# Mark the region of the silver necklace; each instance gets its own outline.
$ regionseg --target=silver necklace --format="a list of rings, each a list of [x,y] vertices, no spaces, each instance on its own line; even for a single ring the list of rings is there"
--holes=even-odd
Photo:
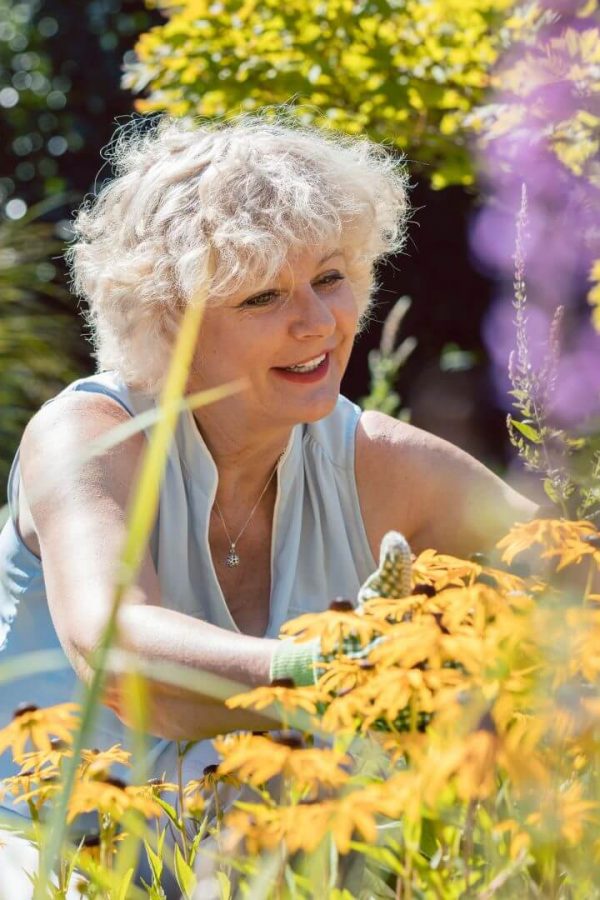
[[[240,558],[237,552],[236,547],[239,540],[246,528],[259,505],[271,482],[277,470],[278,466],[283,454],[281,454],[278,459],[272,472],[267,482],[235,540],[232,541],[222,514],[217,501],[215,497],[214,505],[221,520],[228,541],[230,545],[228,553],[224,563],[229,567],[237,567],[240,563]]]

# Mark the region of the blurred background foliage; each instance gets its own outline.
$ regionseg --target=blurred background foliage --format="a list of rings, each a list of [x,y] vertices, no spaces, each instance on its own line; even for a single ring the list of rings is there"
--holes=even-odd
[[[515,0],[403,0],[324,0],[291,0],[283,5],[279,0],[221,0],[148,0],[149,4],[170,14],[166,23],[141,36],[136,47],[138,60],[127,65],[124,83],[136,91],[149,90],[149,97],[136,103],[141,112],[166,110],[176,115],[222,116],[298,99],[297,112],[302,121],[369,136],[399,148],[411,159],[414,171],[427,173],[435,187],[473,183],[472,161],[462,125],[464,117],[481,99],[489,83],[491,66],[531,16],[514,13]]]
[[[99,151],[111,135],[115,117],[131,112],[131,96],[120,86],[121,66],[139,33],[158,21],[158,16],[145,9],[142,2],[115,0],[69,4],[54,0],[0,0],[0,113],[2,128],[0,155],[0,487],[5,481],[22,429],[34,410],[73,378],[90,373],[93,367],[74,301],[69,292],[62,254],[69,231],[69,214],[95,182]]]
[[[499,274],[492,264],[474,258],[468,243],[472,214],[486,197],[474,187],[475,150],[512,127],[520,97],[528,89],[530,74],[520,68],[510,82],[510,96],[501,107],[490,98],[489,88],[506,76],[496,65],[512,48],[560,36],[576,19],[576,34],[597,27],[597,0],[427,0],[361,0],[208,2],[193,0],[103,0],[68,5],[60,0],[0,0],[0,109],[3,139],[0,143],[0,348],[1,413],[0,481],[4,479],[24,422],[38,405],[76,375],[88,375],[93,366],[66,280],[61,253],[69,234],[69,212],[110,173],[99,166],[98,155],[118,123],[133,113],[166,112],[214,117],[284,102],[294,105],[301,120],[368,135],[406,154],[412,169],[414,220],[406,252],[380,268],[378,303],[370,330],[361,337],[342,388],[354,400],[369,390],[369,368],[395,390],[394,403],[410,409],[412,422],[450,439],[495,467],[502,465],[506,448],[502,411],[496,407],[480,330]],[[586,99],[579,117],[557,121],[554,147],[568,167],[579,166],[581,179],[597,179],[597,43],[593,37],[578,41],[572,71],[545,69],[547,83],[561,82]],[[386,363],[380,348],[381,324],[401,294],[413,300],[403,315],[398,342],[411,338],[410,347]],[[581,151],[581,129],[586,130],[585,152]]]

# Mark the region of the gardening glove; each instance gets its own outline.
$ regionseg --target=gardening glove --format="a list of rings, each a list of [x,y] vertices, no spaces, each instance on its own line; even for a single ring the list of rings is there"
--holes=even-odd
[[[388,531],[380,544],[380,559],[378,568],[365,582],[358,592],[359,610],[366,600],[378,597],[391,598],[401,598],[410,595],[412,589],[411,576],[411,549],[406,539],[401,533],[394,531]]]
[[[407,540],[398,532],[390,531],[384,536],[380,549],[380,563],[378,568],[367,580],[361,588],[358,595],[358,607],[359,611],[365,601],[374,597],[391,597],[398,598],[406,596],[411,593],[411,552]],[[323,661],[320,639],[316,638],[310,641],[296,643],[293,639],[282,640],[276,645],[270,668],[270,682],[290,680],[297,686],[314,685],[318,678],[318,663]],[[364,658],[382,638],[378,638],[359,650],[353,650],[353,641],[349,639],[344,650],[345,654],[354,658]]]

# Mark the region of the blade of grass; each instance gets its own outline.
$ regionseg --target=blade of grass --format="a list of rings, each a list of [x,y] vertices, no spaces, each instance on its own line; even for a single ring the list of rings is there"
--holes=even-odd
[[[163,414],[163,404],[147,410],[112,428],[99,439],[91,443],[86,452],[82,453],[74,460],[68,463],[74,468],[84,464],[95,457],[102,454],[137,433],[158,422]],[[176,404],[176,411],[192,410],[235,394],[247,387],[247,380],[239,379],[229,383],[189,395],[180,399]],[[49,488],[47,481],[45,486],[31,492],[29,499],[30,504],[43,498]],[[4,526],[10,515],[10,509],[8,503],[0,507],[0,529]]]
[[[42,650],[40,651],[33,651],[18,657],[15,657],[0,663],[0,685],[23,678],[69,668],[71,667],[61,650]]]
[[[75,780],[78,763],[93,722],[94,715],[101,698],[109,649],[118,636],[118,613],[127,589],[133,584],[144,554],[155,518],[162,474],[177,420],[179,402],[184,393],[203,315],[209,284],[207,277],[186,309],[180,326],[161,398],[162,415],[157,422],[144,455],[128,517],[128,527],[115,587],[113,601],[108,621],[94,660],[93,672],[85,695],[79,731],[74,735],[73,754],[67,761],[63,775],[63,788],[49,816],[49,839],[41,849],[39,873],[33,900],[44,900],[45,889],[64,841],[68,807]]]
[[[107,662],[107,668],[116,673],[129,671],[134,668],[148,679],[202,694],[223,702],[229,698],[249,690],[248,686],[211,672],[194,669],[170,662],[159,661],[147,662],[140,660],[128,651],[114,648],[109,655]],[[332,734],[319,729],[317,722],[303,710],[291,711],[285,710],[285,720],[279,710],[274,705],[260,710],[260,716],[272,720],[274,729],[281,728],[285,721],[285,726],[303,731],[308,731],[316,737],[330,742],[333,738]],[[359,735],[349,735],[348,742],[352,744],[352,751],[357,752],[367,742]]]

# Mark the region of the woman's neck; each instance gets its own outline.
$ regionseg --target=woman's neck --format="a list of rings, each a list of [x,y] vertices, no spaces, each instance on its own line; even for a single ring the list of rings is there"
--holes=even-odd
[[[201,413],[197,410],[194,414],[195,422],[216,465],[219,476],[217,499],[222,507],[234,504],[246,505],[253,502],[263,489],[274,472],[281,457],[288,446],[292,430],[288,427],[266,430],[242,428],[233,421],[222,421]]]

